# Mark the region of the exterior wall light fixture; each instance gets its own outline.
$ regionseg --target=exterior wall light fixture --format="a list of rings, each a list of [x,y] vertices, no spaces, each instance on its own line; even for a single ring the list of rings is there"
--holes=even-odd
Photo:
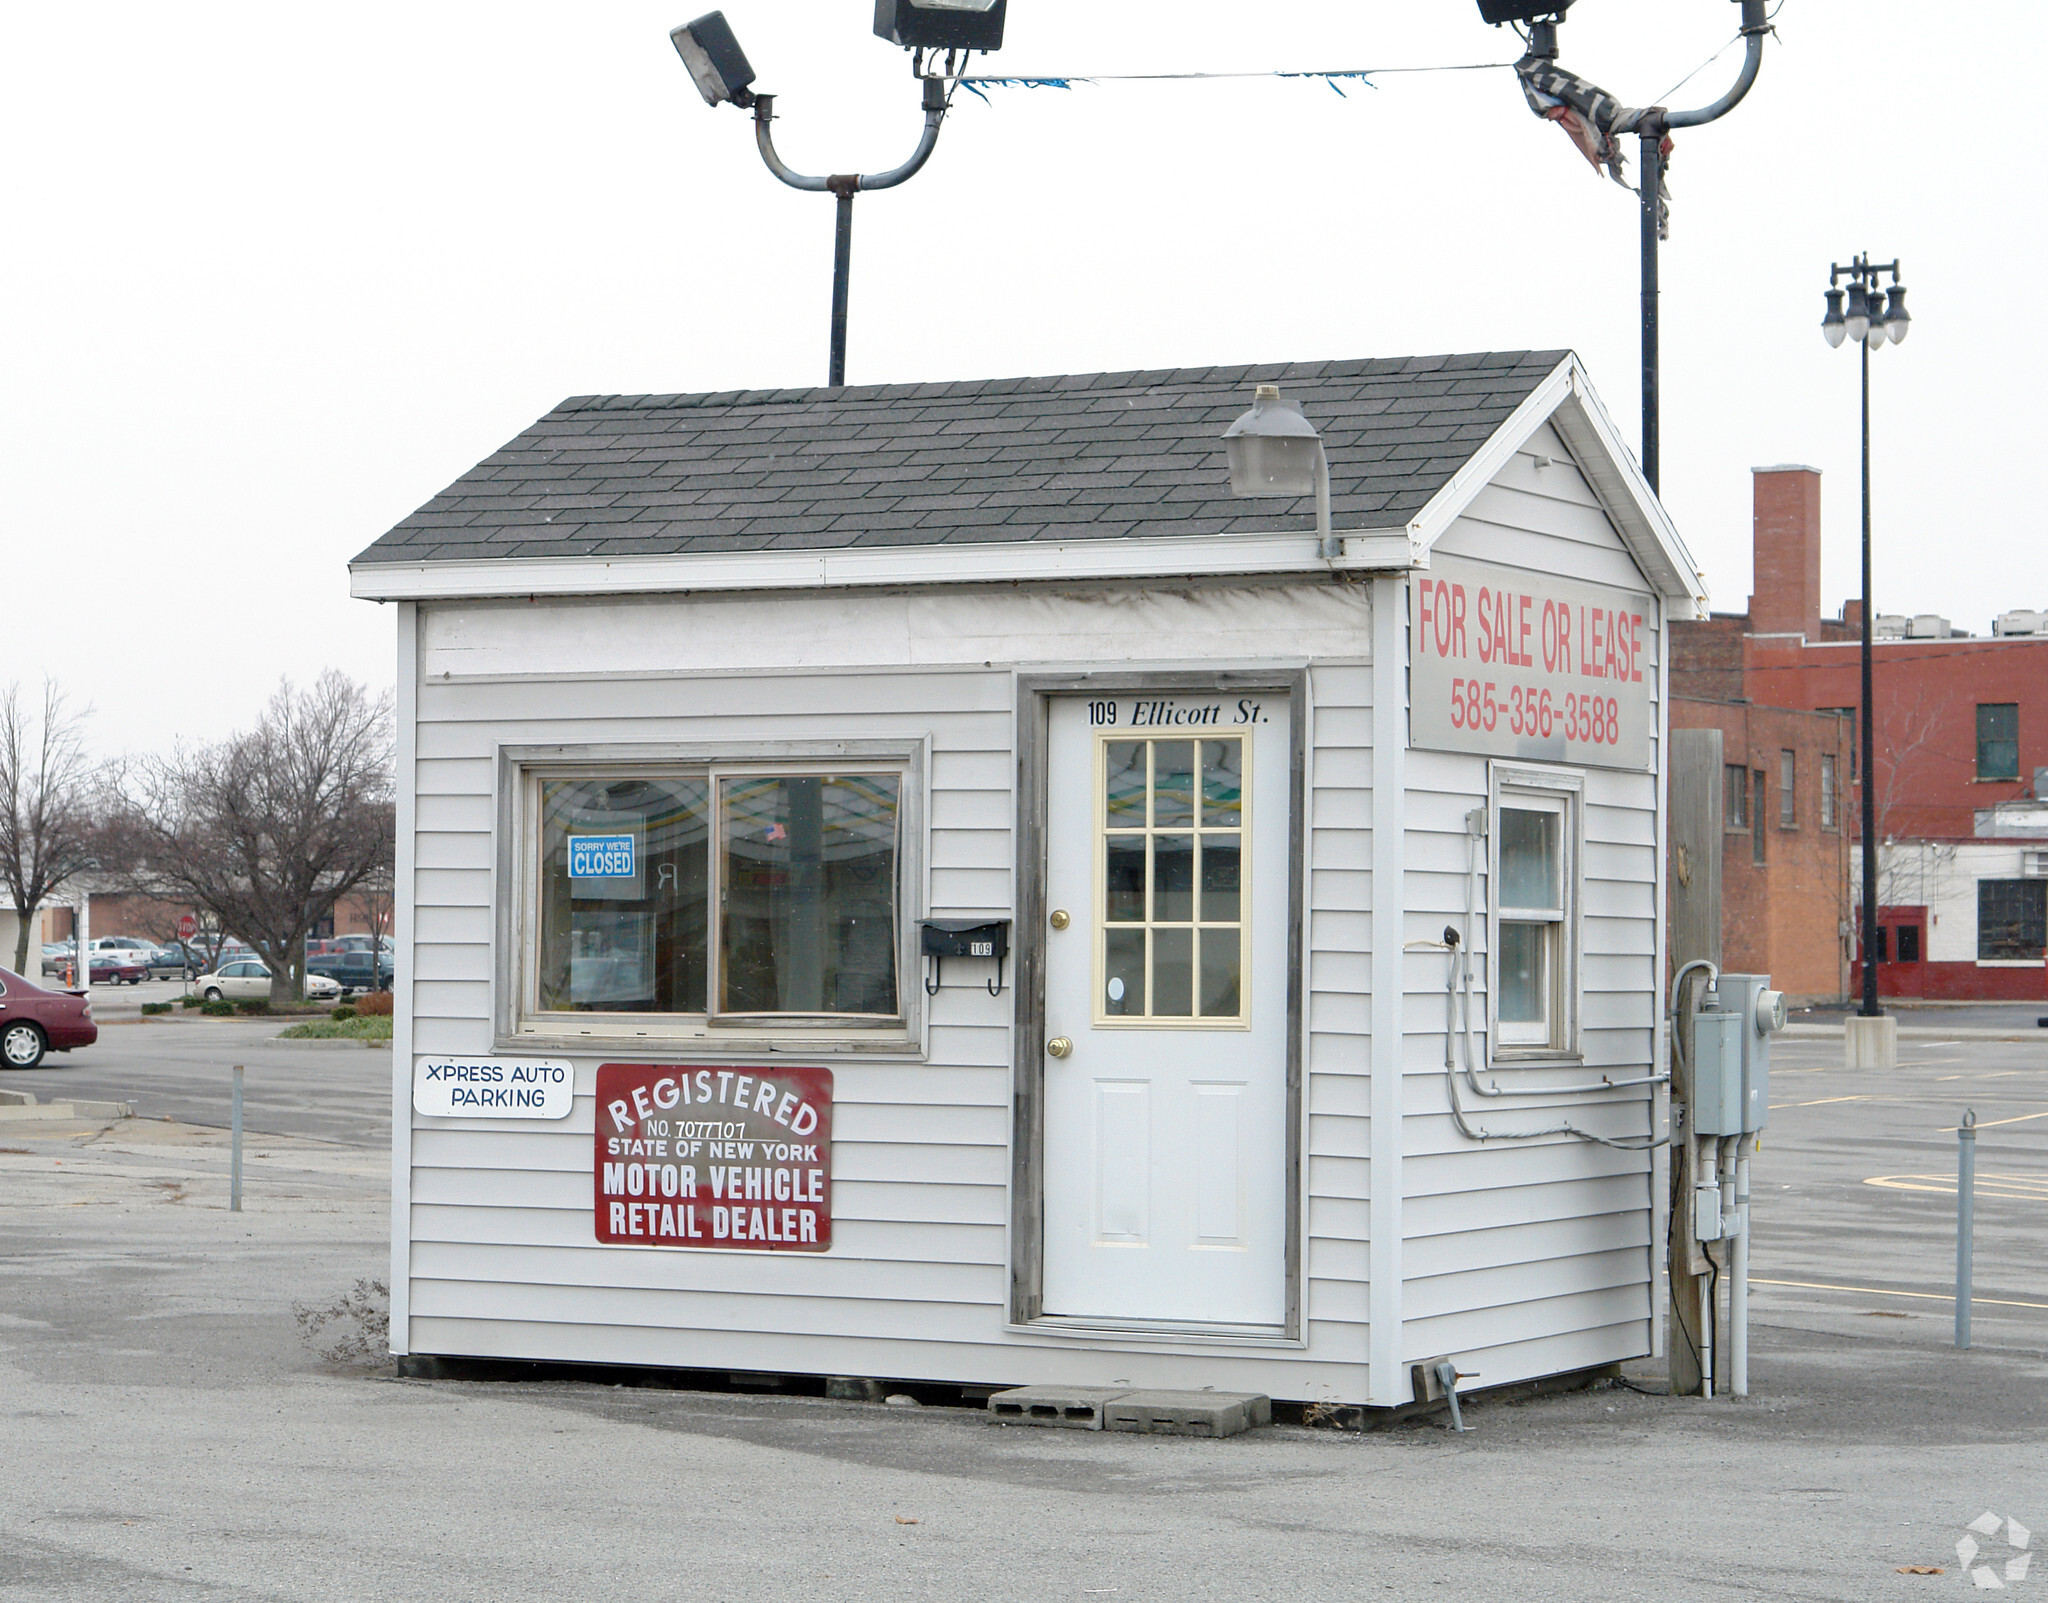
[[[1316,530],[1322,554],[1329,559],[1337,555],[1337,542],[1332,531],[1328,466],[1322,438],[1295,403],[1282,399],[1277,384],[1259,384],[1252,407],[1231,424],[1224,435],[1233,495],[1243,498],[1296,498],[1311,493],[1315,495]]]

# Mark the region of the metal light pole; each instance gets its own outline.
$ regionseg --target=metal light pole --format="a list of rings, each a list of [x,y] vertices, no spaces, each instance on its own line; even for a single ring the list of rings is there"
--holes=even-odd
[[[1616,140],[1632,132],[1639,138],[1641,381],[1641,469],[1652,490],[1660,489],[1661,467],[1658,245],[1665,232],[1663,178],[1670,131],[1704,125],[1725,115],[1745,97],[1760,71],[1764,37],[1771,31],[1763,0],[1739,0],[1745,57],[1735,84],[1718,100],[1695,110],[1672,112],[1663,107],[1629,108],[1608,93],[1557,66],[1557,27],[1572,0],[1479,0],[1483,20],[1494,23],[1527,21],[1528,50],[1516,68],[1532,108],[1564,125],[1591,160],[1620,182],[1622,160]]]
[[[921,82],[925,123],[917,146],[905,163],[881,173],[810,176],[790,170],[775,150],[772,132],[774,96],[753,91],[754,73],[722,12],[711,12],[671,31],[671,40],[706,102],[713,106],[726,102],[753,109],[758,150],[772,175],[799,191],[829,192],[837,199],[827,384],[844,385],[854,195],[897,186],[915,175],[932,155],[951,94],[946,85],[964,70],[971,51],[996,49],[1002,40],[1007,0],[878,0],[874,23],[875,34],[913,52],[912,73]]]
[[[1898,261],[1874,266],[1866,255],[1858,255],[1848,267],[1831,264],[1822,332],[1832,348],[1851,338],[1860,346],[1861,412],[1862,575],[1860,744],[1862,836],[1862,998],[1857,1015],[1870,1018],[1880,1017],[1877,976],[1878,925],[1876,813],[1874,761],[1873,616],[1869,358],[1884,342],[1901,343],[1911,328]],[[1883,274],[1892,279],[1887,310],[1887,295],[1877,282]],[[1836,286],[1847,278],[1847,291]]]

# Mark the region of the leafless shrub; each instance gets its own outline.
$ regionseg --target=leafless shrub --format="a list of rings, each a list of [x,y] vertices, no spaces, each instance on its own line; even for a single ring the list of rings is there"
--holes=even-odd
[[[389,1289],[382,1280],[358,1279],[352,1291],[323,1306],[294,1301],[291,1307],[303,1341],[319,1355],[334,1363],[380,1362],[389,1352]]]

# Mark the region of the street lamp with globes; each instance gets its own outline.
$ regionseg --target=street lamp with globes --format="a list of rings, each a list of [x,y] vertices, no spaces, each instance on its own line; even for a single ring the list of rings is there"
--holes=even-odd
[[[1861,409],[1862,576],[1860,741],[1862,838],[1862,995],[1858,1017],[1880,1018],[1877,981],[1878,926],[1874,741],[1870,411],[1869,357],[1886,343],[1903,343],[1911,326],[1898,263],[1872,264],[1867,255],[1857,255],[1847,267],[1832,263],[1821,330],[1831,348],[1853,339],[1860,347]],[[1879,281],[1887,275],[1891,281],[1888,293]]]

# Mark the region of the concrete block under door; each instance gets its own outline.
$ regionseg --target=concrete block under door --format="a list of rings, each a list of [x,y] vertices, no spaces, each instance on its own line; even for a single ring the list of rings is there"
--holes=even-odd
[[[999,1423],[1017,1423],[1073,1429],[1094,1430],[1104,1429],[1104,1409],[1111,1401],[1130,1395],[1129,1388],[1074,1387],[1043,1385],[1010,1389],[991,1394],[987,1403],[989,1415]]]
[[[1106,1405],[1103,1428],[1107,1430],[1221,1438],[1271,1423],[1271,1400],[1265,1395],[1196,1391],[1139,1391],[1122,1394]]]

